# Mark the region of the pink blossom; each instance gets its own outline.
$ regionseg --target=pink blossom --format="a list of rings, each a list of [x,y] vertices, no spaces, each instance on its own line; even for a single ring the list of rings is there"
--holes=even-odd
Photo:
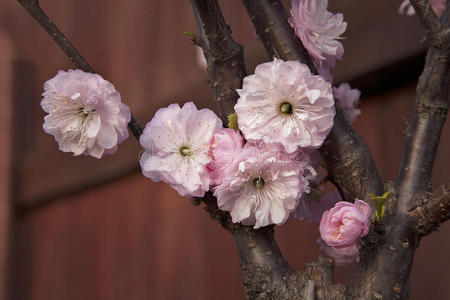
[[[334,68],[336,59],[342,59],[344,51],[342,43],[338,41],[340,39],[340,35],[344,33],[348,24],[343,21],[343,16],[341,13],[333,14],[327,10],[328,0],[292,0],[291,7],[291,13],[292,17],[288,20],[305,47],[316,62],[316,64],[326,64]]]
[[[336,247],[349,246],[355,244],[360,237],[364,236],[369,232],[370,222],[369,218],[371,214],[371,209],[370,205],[363,201],[357,199],[354,204],[343,201],[337,203],[332,209],[328,210],[322,215],[322,219],[320,223],[320,233],[322,238],[328,246]]]
[[[312,75],[307,66],[296,61],[283,61],[278,58],[273,61],[261,64],[256,67],[255,73],[244,78],[242,89],[237,90],[240,96],[235,108],[238,118],[239,127],[247,140],[252,141],[263,140],[266,144],[277,143],[282,144],[286,152],[291,153],[295,152],[298,147],[306,147],[317,148],[321,146],[332,127],[335,113],[331,85],[319,76]]]
[[[212,158],[211,162],[207,166],[211,176],[211,184],[221,184],[226,176],[227,177],[232,168],[232,161],[239,155],[244,143],[242,135],[236,130],[226,128],[217,130],[210,142],[210,155]]]
[[[336,102],[338,107],[344,110],[348,115],[351,122],[352,122],[361,114],[361,110],[356,108],[361,94],[360,90],[356,89],[352,89],[348,83],[342,83],[338,88],[334,87],[333,92],[334,96],[338,101]]]
[[[139,140],[145,150],[140,159],[140,164],[144,175],[156,182],[163,181],[167,183],[182,196],[194,196],[201,197],[209,189],[210,179],[206,166],[210,162],[209,145],[215,131],[221,128],[221,121],[210,109],[197,110],[193,102],[188,102],[181,109],[178,104],[172,104],[168,107],[159,109],[152,120],[147,124]]]
[[[45,116],[43,127],[44,131],[54,136],[59,145],[60,150],[66,152],[72,152],[76,155],[84,154],[99,158],[106,154],[112,154],[116,152],[118,144],[124,141],[128,136],[127,125],[131,117],[130,109],[121,102],[121,97],[112,84],[97,74],[87,73],[80,70],[68,70],[67,72],[60,70],[53,78],[45,82],[43,97],[41,104],[42,109],[49,114]]]
[[[254,225],[255,229],[272,224],[282,224],[287,220],[291,212],[295,210],[302,193],[308,190],[308,184],[306,179],[302,177],[303,168],[294,159],[295,155],[280,151],[281,146],[247,143],[233,164],[233,171],[221,184],[214,188],[214,194],[217,198],[218,207],[225,211],[229,211],[233,222],[240,222],[245,225]]]
[[[440,18],[444,12],[446,8],[446,0],[429,0],[429,3],[435,14]],[[415,11],[409,0],[404,0],[401,4],[399,8],[399,14],[405,14],[410,16],[415,14]]]

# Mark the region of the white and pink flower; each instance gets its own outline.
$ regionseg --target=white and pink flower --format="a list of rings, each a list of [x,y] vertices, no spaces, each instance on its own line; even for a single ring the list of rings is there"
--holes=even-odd
[[[41,104],[42,109],[49,114],[45,116],[43,127],[44,131],[54,136],[59,145],[60,150],[66,152],[72,152],[76,155],[84,154],[99,158],[106,154],[112,154],[116,152],[118,144],[124,141],[128,136],[127,125],[131,117],[130,109],[121,102],[120,94],[111,83],[103,79],[100,75],[77,70],[59,71],[53,78],[45,82],[43,97]]]
[[[291,13],[292,17],[288,20],[305,47],[316,63],[316,65],[321,65],[324,70],[330,67],[334,67],[336,59],[342,59],[344,52],[343,44],[338,40],[341,39],[340,35],[344,33],[348,24],[343,21],[343,16],[341,13],[333,14],[327,10],[328,0],[292,0],[291,7]]]
[[[209,189],[210,181],[210,176],[206,166],[210,161],[209,151],[210,143],[214,133],[221,127],[222,122],[210,109],[197,110],[193,102],[188,102],[182,108],[177,104],[172,104],[168,107],[159,109],[152,120],[147,124],[139,140],[145,150],[140,159],[140,164],[144,175],[156,182],[163,181],[167,183],[182,196],[192,196],[201,197]]]
[[[300,163],[295,160],[295,155],[280,151],[281,146],[268,146],[261,143],[255,144],[247,143],[238,157],[233,164],[233,172],[229,172],[229,176],[221,184],[214,188],[214,194],[217,198],[218,207],[222,210],[229,211],[233,222],[240,222],[245,225],[252,225],[255,229],[272,224],[282,224],[287,220],[291,212],[295,210],[302,192],[308,192],[308,181],[302,176],[303,170]]]
[[[308,67],[300,62],[275,59],[274,61],[261,64],[256,67],[255,73],[244,78],[242,89],[237,90],[240,96],[235,108],[238,118],[239,127],[247,140],[252,141],[263,140],[266,144],[277,143],[282,144],[286,152],[293,153],[300,147],[316,148],[320,147],[333,126],[333,120],[335,112],[331,85],[320,76],[311,74]]]

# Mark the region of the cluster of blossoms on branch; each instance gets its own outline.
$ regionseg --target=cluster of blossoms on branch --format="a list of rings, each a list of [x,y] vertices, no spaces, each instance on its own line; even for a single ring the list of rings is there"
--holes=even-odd
[[[238,90],[240,97],[235,107],[240,131],[222,127],[219,118],[211,111],[206,109],[198,110],[193,103],[186,103],[181,109],[176,103],[159,110],[145,128],[140,141],[145,150],[140,160],[144,175],[154,180],[167,182],[183,196],[191,196],[200,197],[212,187],[220,209],[230,212],[233,221],[259,228],[267,225],[284,223],[297,207],[303,194],[309,192],[309,181],[315,177],[316,173],[310,160],[310,153],[320,147],[332,127],[335,112],[331,85],[320,76],[312,75],[306,66],[298,62],[276,60],[259,65],[253,74],[244,79],[242,89]]]
[[[199,110],[191,101],[180,107],[177,103],[158,110],[153,118],[146,126],[139,140],[144,149],[140,162],[143,174],[155,182],[164,181],[182,196],[203,197],[207,191],[213,190],[219,209],[229,212],[233,221],[257,228],[273,224],[282,224],[291,216],[317,221],[321,218],[320,233],[327,252],[340,264],[358,260],[359,238],[368,232],[371,210],[369,205],[359,199],[355,203],[341,202],[337,190],[323,197],[311,197],[311,185],[316,192],[321,190],[318,172],[322,159],[318,151],[332,128],[336,105],[346,112],[349,121],[353,121],[361,112],[355,108],[361,93],[345,84],[333,88],[330,70],[345,51],[339,40],[346,27],[342,14],[333,14],[327,11],[328,0],[293,0],[290,23],[314,60],[321,75],[313,75],[307,66],[299,62],[278,59],[258,65],[253,74],[244,78],[242,88],[237,90],[239,98],[235,106],[238,128],[225,128],[215,113],[208,109]],[[121,103],[120,95],[111,84],[98,75],[76,70],[59,71],[56,76],[45,83],[41,106],[47,114],[43,127],[45,131],[53,135],[62,151],[89,155],[99,158],[104,154],[114,153],[121,142],[128,136],[127,125],[131,117],[130,109]]]

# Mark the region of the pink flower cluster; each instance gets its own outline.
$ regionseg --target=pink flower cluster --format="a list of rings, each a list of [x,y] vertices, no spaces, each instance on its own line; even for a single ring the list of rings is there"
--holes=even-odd
[[[332,126],[335,113],[331,85],[321,77],[312,75],[306,66],[298,62],[289,61],[276,60],[262,64],[257,67],[254,75],[246,76],[242,89],[238,90],[240,97],[235,107],[242,136],[239,131],[221,127],[219,118],[211,111],[206,109],[198,110],[193,103],[186,103],[181,109],[176,103],[159,110],[145,128],[140,141],[145,150],[140,159],[143,174],[155,181],[163,181],[169,184],[183,196],[201,196],[212,187],[220,209],[230,212],[233,221],[258,228],[267,225],[284,223],[296,209],[303,194],[309,192],[309,183],[317,174],[316,169],[321,160],[315,149],[321,146]]]
[[[299,202],[305,204],[303,196],[310,191],[309,183],[315,179],[322,160],[316,149],[321,146],[332,127],[335,110],[331,84],[319,76],[312,75],[307,67],[299,62],[276,60],[258,65],[254,74],[244,78],[242,89],[238,90],[239,98],[235,107],[240,131],[221,127],[220,119],[209,109],[198,110],[193,103],[186,103],[182,108],[177,103],[158,110],[154,117],[146,126],[139,141],[145,150],[140,159],[143,174],[154,181],[165,181],[183,196],[200,197],[212,187],[219,208],[230,213],[233,221],[258,228],[272,224],[282,224],[296,211],[299,216],[318,215],[325,209],[321,205],[314,212],[306,205],[299,206]],[[335,90],[342,102],[352,105],[355,98],[352,90],[344,86]],[[344,248],[335,248],[336,252]]]
[[[355,261],[359,261],[359,239],[367,234],[369,230],[370,224],[369,218],[372,211],[370,205],[363,201],[356,199],[354,204],[342,201],[335,204],[333,208],[324,212],[320,224],[320,234],[327,254],[334,258],[336,264],[341,265]]]
[[[297,206],[301,195],[308,190],[308,182],[303,176],[307,169],[309,156],[299,151],[291,154],[286,153],[281,145],[272,144],[268,145],[262,142],[245,144],[242,135],[236,130],[221,127],[219,118],[210,110],[197,110],[193,103],[186,103],[181,109],[176,103],[159,110],[145,128],[140,141],[145,150],[139,161],[144,175],[155,181],[163,181],[169,184],[183,196],[202,196],[213,185],[219,208],[230,212],[233,220],[257,228],[271,224],[280,224],[286,221],[290,214]]]

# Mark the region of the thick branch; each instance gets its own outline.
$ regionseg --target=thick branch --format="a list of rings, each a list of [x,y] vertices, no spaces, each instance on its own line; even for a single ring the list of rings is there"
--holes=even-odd
[[[229,213],[218,209],[216,200],[210,191],[203,199],[206,205],[206,209],[209,213],[212,219],[216,220],[228,231],[233,235],[237,246],[240,258],[243,275],[243,282],[245,290],[249,299],[294,299],[298,298],[301,291],[306,291],[306,286],[308,282],[308,278],[303,274],[294,272],[288,265],[276,243],[274,236],[273,226],[267,226],[257,230],[239,223],[233,223]]]
[[[395,195],[397,204],[392,211],[392,215],[387,216],[380,225],[385,228],[383,238],[384,243],[365,249],[361,252],[361,260],[357,282],[353,286],[351,290],[355,297],[365,298],[392,299],[406,299],[409,294],[409,275],[415,251],[418,247],[421,235],[418,234],[417,221],[409,211],[410,207],[416,204],[416,199],[430,189],[430,182],[432,169],[442,128],[448,109],[449,69],[447,57],[445,52],[448,46],[442,47],[442,43],[431,44],[440,46],[438,48],[433,46],[429,48],[425,67],[417,85],[416,109],[413,119],[406,133],[404,154],[398,179],[396,183],[397,189]]]
[[[397,181],[399,188],[399,211],[406,214],[411,206],[414,204],[414,195],[421,192],[429,190],[432,170],[443,126],[447,115],[450,102],[450,63],[448,49],[450,49],[450,41],[447,41],[447,46],[438,48],[431,46],[428,51],[425,67],[419,79],[416,96],[416,109],[413,116],[413,120],[409,126],[405,138],[405,144],[402,162]],[[444,16],[444,29],[448,31],[449,25],[447,24],[448,16]],[[437,43],[442,45],[443,41]]]
[[[236,90],[242,86],[242,81],[246,74],[243,53],[243,47],[232,39],[230,27],[226,24],[222,15],[221,10],[216,0],[191,0],[191,2],[197,27],[200,37],[196,42],[202,47],[207,62],[209,79],[214,92],[214,98],[218,107],[220,116],[225,125],[227,122],[227,115],[234,113],[234,106],[238,98]]]
[[[315,298],[312,299],[321,300],[325,300],[332,299],[336,300],[347,299],[347,289],[342,285],[338,284],[334,285],[334,277],[333,262],[331,258],[327,257],[320,256],[318,262],[306,263],[306,272],[309,279],[314,282],[315,290]]]
[[[308,65],[312,73],[317,74],[317,71],[313,63],[311,58],[301,42],[297,37],[287,21],[289,17],[282,5],[280,1],[264,0],[241,0],[246,7],[255,29],[257,33],[261,38],[267,52],[272,58],[276,57],[285,60],[296,60]]]
[[[423,236],[427,235],[436,230],[439,226],[442,223],[449,219],[450,219],[450,186],[445,187],[443,186],[442,188],[427,197],[428,198],[423,199],[421,204],[411,211],[410,214],[415,221],[415,231],[419,234]]]
[[[276,243],[274,236],[273,226],[269,226],[256,230],[250,227],[233,223],[229,214],[218,209],[216,200],[210,191],[203,199],[206,205],[206,209],[210,214],[212,218],[218,220],[221,225],[233,235],[238,249],[243,275],[243,281],[246,293],[249,299],[296,299],[301,291],[306,291],[305,287],[309,281],[304,274],[294,272],[288,265]],[[225,23],[217,1],[201,0],[191,0],[200,38],[196,41],[201,45],[207,60],[209,76],[222,119],[226,125],[227,115],[234,112],[234,106],[238,97],[236,89],[241,87],[245,71],[242,46],[233,41],[229,27]]]
[[[440,22],[433,10],[431,8],[429,0],[410,0],[411,5],[413,6],[416,13],[419,17],[423,24],[426,30],[430,32],[437,32],[441,26],[440,27]]]
[[[296,272],[291,269],[284,258],[274,238],[273,226],[268,226],[255,230],[247,226],[232,222],[229,213],[218,209],[216,200],[210,191],[203,199],[206,208],[212,219],[216,220],[234,237],[239,253],[243,275],[243,283],[248,299],[308,299],[320,300],[337,299],[346,299],[347,290],[343,285],[334,285],[333,276],[333,265],[330,258],[320,257],[318,262],[307,264],[306,272]]]
[[[58,28],[40,7],[38,0],[18,0],[18,1],[49,35],[52,40],[57,44],[70,60],[70,61],[80,69],[86,72],[95,73],[94,69],[86,61],[72,44]],[[143,131],[142,126],[132,113],[131,120],[128,124],[130,130],[138,140]]]
[[[346,200],[352,201],[356,198],[367,199],[369,194],[381,195],[383,191],[383,183],[378,173],[367,145],[363,139],[356,133],[338,108],[334,122],[334,126],[321,149],[321,153],[324,158],[334,182],[341,191]],[[252,21],[265,46],[266,50],[271,57],[275,56],[285,60],[297,60],[308,65],[313,73],[317,74],[310,57],[290,26],[287,21],[288,16],[279,0],[243,0]]]

